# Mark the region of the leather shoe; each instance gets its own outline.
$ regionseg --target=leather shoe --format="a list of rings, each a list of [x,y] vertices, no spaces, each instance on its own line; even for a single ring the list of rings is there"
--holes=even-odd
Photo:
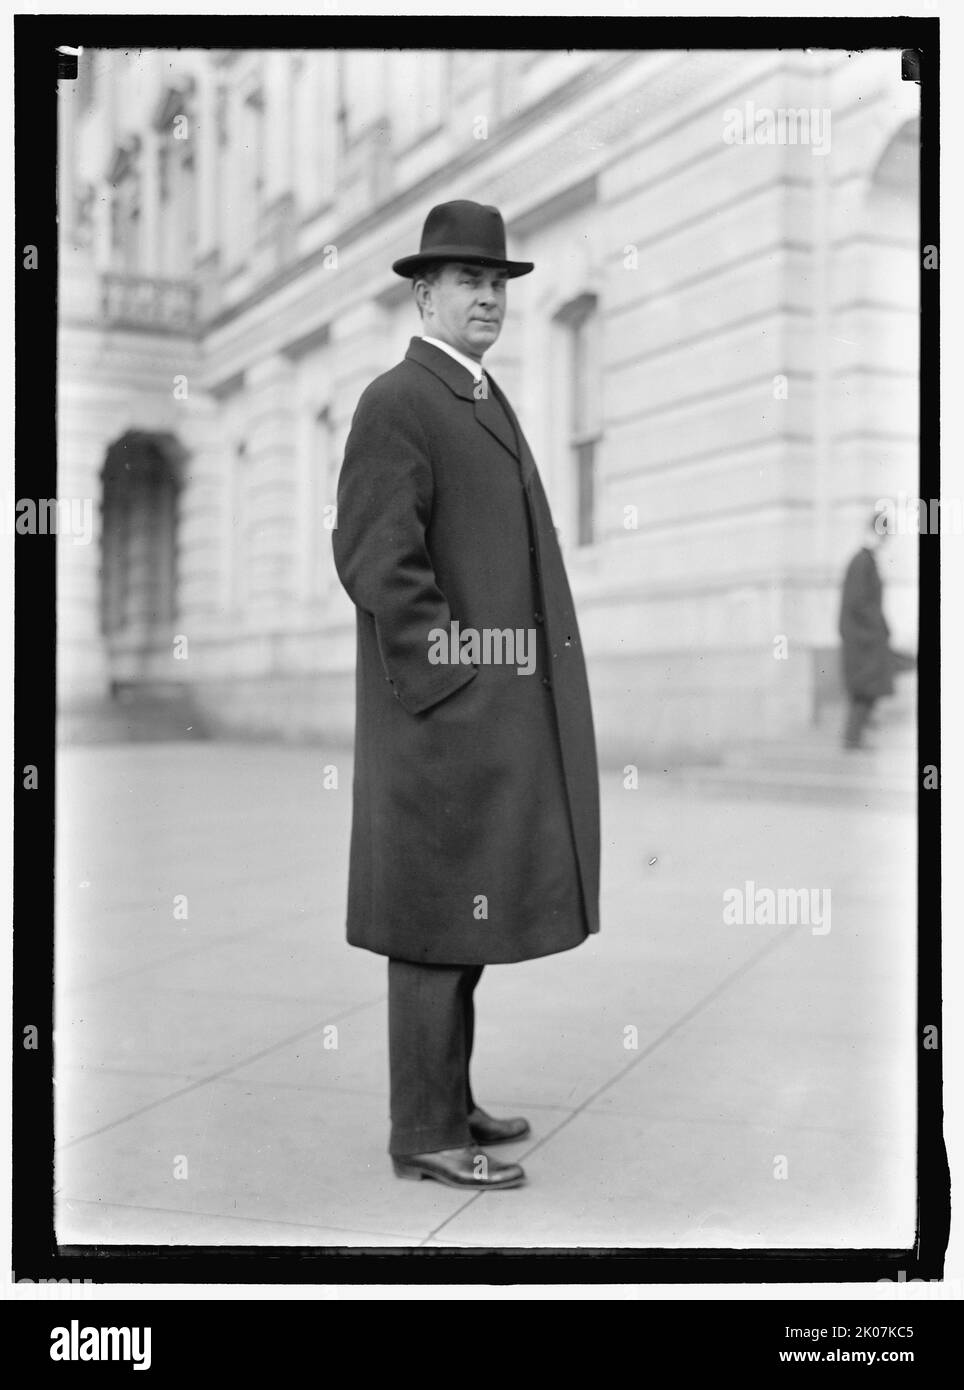
[[[530,1133],[530,1124],[523,1116],[500,1120],[493,1117],[477,1106],[467,1118],[472,1139],[483,1145],[488,1145],[516,1141],[527,1137]]]
[[[452,1187],[477,1190],[500,1190],[521,1185],[525,1180],[525,1173],[519,1164],[504,1163],[492,1158],[474,1146],[465,1147],[413,1155],[393,1156],[393,1168],[397,1177],[415,1180],[430,1178]]]

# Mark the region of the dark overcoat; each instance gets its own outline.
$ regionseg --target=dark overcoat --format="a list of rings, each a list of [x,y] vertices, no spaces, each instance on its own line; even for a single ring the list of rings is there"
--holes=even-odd
[[[599,859],[598,771],[588,685],[576,616],[548,503],[531,453],[511,408],[491,377],[481,399],[469,372],[437,347],[415,338],[403,361],[365,389],[353,418],[339,483],[334,555],[340,579],[357,608],[356,731],[347,929],[349,943],[396,958],[426,963],[477,964],[521,961],[572,948],[598,929]],[[519,674],[517,663],[432,664],[428,653],[440,654],[432,631],[450,632],[454,620],[461,630],[531,632],[536,658],[534,674]]]
[[[873,552],[864,547],[851,560],[844,579],[839,619],[839,632],[842,639],[842,658],[844,681],[849,696],[853,699],[876,699],[893,693],[894,657],[890,648],[890,633],[882,608],[882,586]]]

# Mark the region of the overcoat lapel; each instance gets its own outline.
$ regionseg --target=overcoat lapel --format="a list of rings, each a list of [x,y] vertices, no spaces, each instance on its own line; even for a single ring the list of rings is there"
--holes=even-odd
[[[440,349],[418,337],[412,337],[406,354],[406,358],[416,361],[444,382],[457,396],[470,401],[474,400],[474,383],[470,375],[464,367]]]
[[[492,378],[487,375],[483,378],[482,386],[488,385],[487,394],[477,396],[475,400],[475,414],[477,422],[485,428],[493,437],[517,459],[519,458],[518,445],[504,396],[498,391]],[[499,408],[498,400],[503,403],[503,409]]]
[[[502,405],[514,432],[515,438],[515,446],[513,452],[520,462],[520,469],[522,482],[527,485],[530,481],[535,470],[535,461],[515,413],[505,395],[490,376],[489,382]]]
[[[518,425],[505,397],[487,373],[482,380],[488,385],[485,395],[475,384],[465,368],[443,351],[419,338],[412,338],[406,356],[418,362],[436,375],[458,396],[473,403],[476,422],[494,438],[516,459],[520,459],[520,448],[516,437]],[[488,392],[492,389],[502,404],[505,415]]]

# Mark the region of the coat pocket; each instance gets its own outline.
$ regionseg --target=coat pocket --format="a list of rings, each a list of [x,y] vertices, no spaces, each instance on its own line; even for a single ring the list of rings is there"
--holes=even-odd
[[[444,694],[436,701],[419,712],[417,716],[420,720],[444,722],[459,721],[470,711],[474,709],[477,714],[477,699],[473,700],[472,696],[478,697],[479,691],[481,668],[472,666],[461,668],[467,678],[453,689]]]

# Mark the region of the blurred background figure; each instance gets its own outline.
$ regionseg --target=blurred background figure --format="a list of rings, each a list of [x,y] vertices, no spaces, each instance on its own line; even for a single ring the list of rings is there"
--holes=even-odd
[[[842,660],[844,680],[848,698],[848,709],[843,745],[845,749],[865,748],[864,736],[877,700],[894,693],[894,671],[914,666],[913,659],[891,650],[889,628],[883,610],[883,587],[875,556],[888,539],[888,527],[884,518],[876,511],[868,522],[864,543],[849,563],[845,576],[840,606],[839,629],[842,640]]]

